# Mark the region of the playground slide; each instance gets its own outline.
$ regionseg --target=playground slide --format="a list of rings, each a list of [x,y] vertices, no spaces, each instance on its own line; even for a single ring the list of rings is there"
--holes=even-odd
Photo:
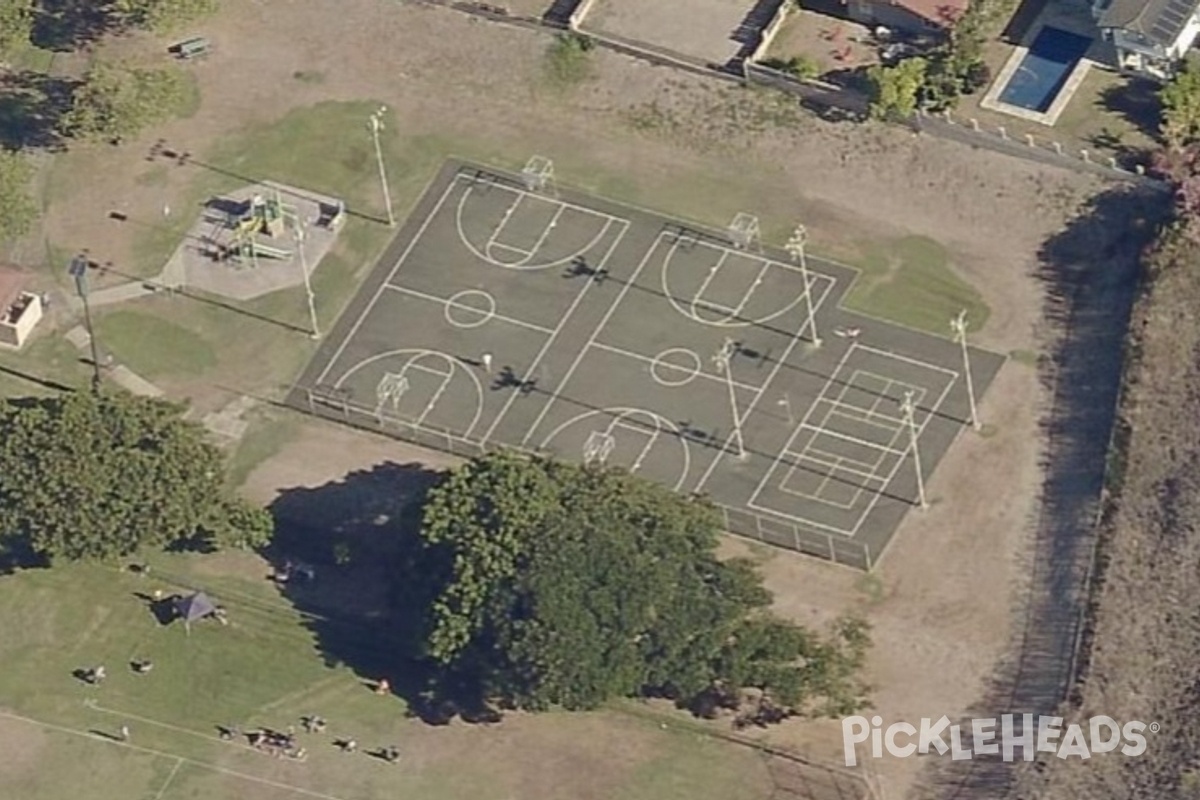
[[[279,259],[289,259],[292,255],[291,251],[274,248],[255,243],[253,246],[254,255],[258,257],[263,257]]]

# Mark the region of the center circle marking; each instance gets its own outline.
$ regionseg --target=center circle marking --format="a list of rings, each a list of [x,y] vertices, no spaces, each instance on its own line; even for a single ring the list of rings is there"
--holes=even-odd
[[[496,308],[496,301],[492,295],[482,290],[466,290],[456,293],[445,302],[444,314],[448,323],[456,327],[468,329],[478,327],[489,321],[495,316]]]
[[[677,347],[665,350],[658,354],[651,363],[650,368],[651,374],[654,380],[661,385],[669,387],[676,387],[686,385],[696,378],[702,369],[703,362],[695,352],[687,348]]]

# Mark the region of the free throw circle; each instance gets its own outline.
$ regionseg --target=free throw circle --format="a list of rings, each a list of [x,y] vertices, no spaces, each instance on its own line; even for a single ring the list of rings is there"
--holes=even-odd
[[[483,325],[494,317],[496,310],[496,302],[493,296],[485,291],[477,290],[465,290],[457,293],[446,301],[444,312],[447,323],[460,328],[473,328]]]
[[[661,385],[669,387],[676,387],[686,385],[696,378],[702,369],[703,363],[699,356],[692,350],[680,347],[666,349],[658,354],[651,363],[650,368],[651,375],[655,381]]]

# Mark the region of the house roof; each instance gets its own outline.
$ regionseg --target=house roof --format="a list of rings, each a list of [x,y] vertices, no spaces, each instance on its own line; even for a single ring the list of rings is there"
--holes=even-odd
[[[967,10],[970,0],[889,0],[892,4],[900,6],[942,28],[952,27]]]
[[[1200,0],[1113,0],[1112,4],[1105,10],[1100,20],[1100,27],[1128,30],[1142,35],[1151,42],[1169,47],[1175,43],[1199,5]]]
[[[26,285],[29,276],[26,272],[16,267],[0,265],[0,315],[12,305]]]

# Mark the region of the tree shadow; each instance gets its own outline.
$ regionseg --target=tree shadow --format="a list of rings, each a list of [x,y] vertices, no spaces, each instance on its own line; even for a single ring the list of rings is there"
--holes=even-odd
[[[65,138],[62,133],[62,119],[71,107],[74,93],[81,82],[73,79],[55,77],[31,71],[24,71],[7,74],[0,83],[0,146],[9,149],[43,149],[57,152],[65,149]]]
[[[108,33],[120,29],[119,21],[111,0],[41,0],[36,6],[31,41],[37,48],[58,52],[72,52],[92,44]]]
[[[438,670],[422,653],[428,623],[423,612],[429,603],[424,580],[405,580],[406,576],[420,577],[432,568],[417,536],[425,494],[446,474],[417,463],[387,462],[316,487],[297,487],[285,490],[268,506],[276,521],[276,534],[266,556],[276,569],[274,577],[293,572],[299,564],[312,571],[312,578],[290,578],[280,584],[282,592],[302,615],[316,639],[316,647],[328,666],[348,666],[363,679],[363,691],[374,691],[384,679],[389,692],[405,700],[409,714],[432,724],[446,724],[456,717],[471,721],[494,721],[497,715],[479,696],[477,676],[452,676]]]
[[[1099,104],[1105,109],[1120,116],[1124,120],[1155,141],[1160,141],[1159,127],[1162,113],[1162,106],[1158,96],[1159,85],[1149,80],[1131,77],[1120,83],[1106,88],[1101,94]]]
[[[1039,366],[1040,377],[1052,400],[1040,423],[1043,438],[1041,502],[1032,521],[1034,539],[1024,557],[1029,586],[1016,594],[1014,638],[979,702],[964,717],[993,718],[1002,713],[1064,716],[1063,705],[1077,702],[1072,689],[1085,673],[1090,651],[1087,610],[1097,576],[1092,569],[1109,445],[1116,425],[1127,329],[1141,281],[1144,254],[1171,210],[1171,194],[1152,184],[1116,186],[1092,198],[1085,210],[1042,246],[1036,278],[1044,288],[1044,317],[1054,326],[1051,353]],[[1021,754],[1012,762],[978,754],[969,761],[940,760],[926,777],[931,791],[920,796],[944,798],[1008,797],[1020,768]]]

